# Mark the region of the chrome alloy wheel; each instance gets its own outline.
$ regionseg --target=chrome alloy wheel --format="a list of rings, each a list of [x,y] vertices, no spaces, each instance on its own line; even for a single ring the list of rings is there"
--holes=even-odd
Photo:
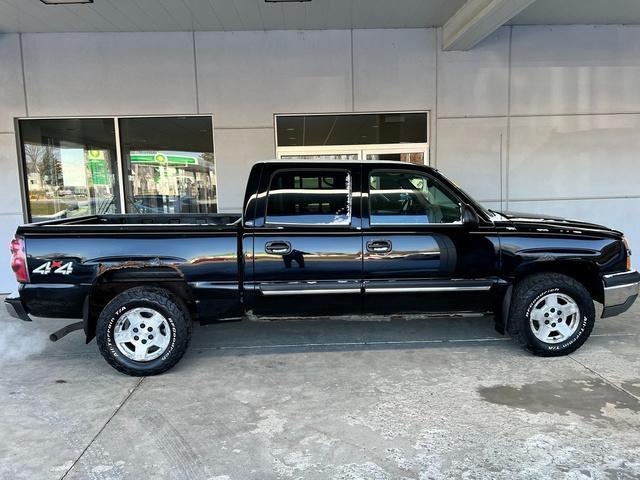
[[[119,351],[126,357],[135,361],[146,362],[156,359],[165,352],[170,343],[172,334],[167,318],[153,308],[139,307],[125,313],[117,320],[114,331],[114,341]]]
[[[577,304],[570,296],[560,293],[549,293],[538,300],[531,310],[529,317],[530,327],[535,336],[541,341],[545,343],[552,344],[559,343],[567,339],[576,332],[580,323],[580,311]]]

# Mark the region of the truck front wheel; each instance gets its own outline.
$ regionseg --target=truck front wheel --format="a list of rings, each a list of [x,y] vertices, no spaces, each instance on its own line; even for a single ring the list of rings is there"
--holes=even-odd
[[[191,336],[191,321],[188,311],[181,300],[168,291],[160,288],[150,287],[135,287],[121,293],[108,303],[99,316],[96,327],[96,337],[99,350],[108,363],[120,372],[133,376],[148,376],[163,373],[175,365],[186,352]]]
[[[534,354],[541,356],[560,356],[570,354],[582,345],[590,335],[595,322],[595,311],[593,301],[589,293],[583,285],[571,277],[556,273],[538,273],[522,279],[514,288],[509,318],[510,331],[513,338]]]

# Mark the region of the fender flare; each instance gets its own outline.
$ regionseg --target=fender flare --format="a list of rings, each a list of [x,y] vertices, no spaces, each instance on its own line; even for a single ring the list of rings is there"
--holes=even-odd
[[[104,287],[117,285],[116,295],[127,289],[142,285],[154,285],[171,291],[187,303],[193,300],[192,292],[182,273],[177,267],[170,265],[129,264],[101,269],[92,283],[86,296],[83,306],[83,316],[82,323],[87,345],[95,338],[96,325],[101,309],[96,308],[97,295]],[[106,303],[116,296],[113,295]]]

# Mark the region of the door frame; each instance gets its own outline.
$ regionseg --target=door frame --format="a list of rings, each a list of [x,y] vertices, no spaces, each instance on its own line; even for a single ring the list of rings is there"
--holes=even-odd
[[[262,170],[256,196],[258,198],[255,213],[254,225],[245,229],[245,235],[251,239],[245,242],[245,256],[249,255],[251,266],[245,278],[245,290],[250,290],[252,310],[267,312],[267,316],[292,316],[288,309],[295,311],[297,315],[303,317],[323,315],[324,311],[335,309],[331,314],[340,315],[347,311],[349,315],[361,313],[362,287],[362,221],[360,193],[362,189],[362,166],[358,164],[322,166],[316,168],[305,162],[293,162],[284,168],[276,164],[265,164]],[[348,172],[351,178],[350,206],[351,216],[349,224],[319,227],[310,223],[266,223],[268,194],[273,176],[282,171],[317,171],[319,170],[336,170]],[[304,275],[298,278],[287,278],[283,277],[271,278],[258,270],[257,262],[266,262],[261,246],[266,237],[269,241],[273,240],[289,242],[293,245],[292,239],[307,237],[313,239],[326,250],[332,245],[324,238],[339,237],[355,237],[353,267],[358,272],[346,278],[339,271],[335,271],[335,276],[323,278],[323,271],[317,270],[320,276],[312,278]],[[324,261],[319,257],[313,261]],[[327,295],[331,295],[334,299],[327,299]],[[284,313],[279,312],[284,307]]]

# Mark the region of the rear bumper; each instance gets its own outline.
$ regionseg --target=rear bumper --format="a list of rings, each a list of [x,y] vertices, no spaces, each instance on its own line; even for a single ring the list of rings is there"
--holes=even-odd
[[[604,296],[602,318],[610,317],[621,314],[629,309],[638,296],[640,287],[640,273],[637,271],[629,271],[603,276]]]
[[[31,319],[27,313],[25,308],[20,297],[19,292],[14,292],[5,298],[5,306],[7,311],[9,315],[15,318],[25,321],[31,321]]]

